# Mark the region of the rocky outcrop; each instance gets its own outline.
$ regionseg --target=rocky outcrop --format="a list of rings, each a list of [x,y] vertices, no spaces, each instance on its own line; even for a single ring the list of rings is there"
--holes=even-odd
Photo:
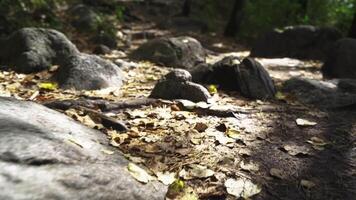
[[[120,199],[124,200],[151,199],[159,200],[164,199],[167,188],[157,182],[152,182],[144,185],[136,181],[126,170],[128,162],[119,152],[108,145],[107,136],[102,133],[83,126],[62,114],[35,103],[20,101],[13,99],[0,97],[0,191],[0,199],[19,200],[36,199],[40,200],[51,199],[86,199],[90,200],[103,199]],[[115,152],[111,155],[104,153],[105,150]]]

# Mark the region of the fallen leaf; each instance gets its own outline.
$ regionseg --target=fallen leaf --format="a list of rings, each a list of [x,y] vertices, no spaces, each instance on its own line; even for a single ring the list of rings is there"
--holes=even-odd
[[[190,169],[187,170],[187,171],[183,169],[179,174],[179,176],[186,180],[190,180],[196,178],[205,178],[213,176],[215,172],[214,171],[209,169],[205,166],[194,164],[192,165],[190,165]]]
[[[251,150],[247,149],[240,149],[238,153],[240,154],[238,155],[245,156],[251,156],[252,154]]]
[[[304,146],[290,145],[286,145],[282,148],[286,151],[291,155],[294,156],[301,154],[302,155],[307,155],[309,154],[309,150],[308,148]]]
[[[295,120],[297,121],[296,122],[298,126],[314,126],[318,123],[314,122],[304,119],[299,118]]]
[[[226,189],[229,194],[234,196],[238,198],[243,197],[241,198],[247,199],[261,192],[261,188],[260,186],[255,184],[250,180],[245,178],[237,179],[238,180],[230,178],[226,180],[224,186],[225,184]]]
[[[139,118],[143,118],[147,117],[146,113],[145,111],[137,110],[132,110],[134,111],[124,112],[132,119]]]
[[[193,151],[189,148],[179,148],[181,149],[176,149],[175,152],[181,155],[185,156],[192,152]]]
[[[190,140],[192,144],[199,145],[201,143],[201,139],[199,138],[191,138]]]
[[[112,135],[111,138],[110,144],[113,146],[118,147],[126,141],[129,137],[127,134],[114,134],[116,135]]]
[[[224,133],[228,130],[228,127],[223,123],[222,123],[217,126],[216,127],[217,130],[221,132],[225,132]]]
[[[240,161],[240,166],[243,170],[250,171],[258,171],[259,169],[259,165],[257,164],[252,162],[246,163],[243,161],[241,163]]]
[[[330,144],[326,142],[322,139],[318,137],[314,137],[310,138],[308,141],[307,139],[307,143],[314,145],[312,147],[317,150],[322,150],[326,149],[323,147],[327,145]]]
[[[239,139],[240,137],[240,132],[237,130],[231,129],[227,129],[226,131],[226,135],[230,137],[231,138],[235,139]]]
[[[40,89],[49,90],[54,90],[58,88],[58,84],[57,83],[45,82],[43,83],[39,83],[38,86]]]
[[[203,132],[209,127],[204,123],[199,122],[197,123],[196,124],[194,128],[196,130],[199,132]]]
[[[286,179],[286,175],[285,174],[282,170],[275,168],[271,168],[270,171],[270,175],[273,177],[275,177],[283,180]]]
[[[32,100],[31,101],[35,99],[40,93],[38,90],[34,92],[28,99],[28,100]]]
[[[307,189],[310,189],[316,186],[317,185],[313,182],[308,180],[303,180],[305,179],[301,180],[300,184],[302,184],[300,185]]]
[[[189,187],[188,187],[186,188],[185,188],[182,196],[177,199],[180,200],[199,200],[199,199],[198,195],[194,192],[193,188]]]
[[[154,143],[160,140],[161,138],[159,136],[153,135],[148,135],[146,136],[141,138],[141,140],[147,143]]]
[[[180,109],[176,104],[172,104],[174,105],[171,105],[171,110],[174,111],[180,111]]]
[[[175,173],[171,173],[167,172],[163,173],[161,172],[157,172],[156,174],[159,181],[160,181],[165,185],[169,185],[173,183],[176,179],[175,178]]]
[[[234,143],[235,141],[234,139],[227,137],[226,137],[224,133],[218,132],[211,132],[213,133],[209,133],[208,136],[212,136],[216,138],[214,139],[220,143],[218,144],[225,145],[230,143]]]
[[[151,180],[151,176],[143,169],[133,163],[129,163],[127,168],[130,174],[137,180],[142,183],[147,183]]]

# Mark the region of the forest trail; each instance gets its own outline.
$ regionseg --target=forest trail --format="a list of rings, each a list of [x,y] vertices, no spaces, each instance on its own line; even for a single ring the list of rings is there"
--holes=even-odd
[[[214,85],[204,85],[212,95],[210,103],[197,103],[181,100],[160,100],[148,98],[157,81],[174,69],[148,62],[136,62],[127,57],[138,46],[151,39],[166,36],[189,35],[199,40],[208,52],[207,63],[213,63],[227,56],[248,57],[249,49],[237,44],[231,39],[223,38],[219,33],[207,35],[194,32],[184,32],[160,29],[154,24],[146,21],[158,22],[163,16],[147,16],[143,8],[138,8],[130,13],[140,20],[121,25],[120,31],[130,36],[130,45],[125,43],[127,38],[122,38],[123,47],[101,56],[122,66],[125,80],[121,89],[111,88],[91,91],[87,90],[80,91],[59,89],[57,85],[49,81],[56,68],[32,74],[23,74],[0,70],[0,96],[11,96],[21,100],[32,101],[54,108],[86,126],[100,131],[107,136],[107,142],[114,146],[116,151],[106,150],[102,152],[107,155],[122,154],[131,162],[127,168],[137,180],[144,183],[154,180],[170,185],[167,197],[171,199],[238,199],[317,199],[354,199],[356,195],[356,113],[355,103],[349,106],[326,109],[302,103],[297,96],[283,90],[284,83],[294,77],[322,81],[321,61],[284,58],[273,59],[256,58],[270,74],[278,91],[274,100],[253,100],[243,97],[237,92],[227,92]],[[94,47],[82,42],[78,47],[84,52],[92,52]],[[76,36],[77,42],[82,40],[81,35]],[[77,141],[70,141],[78,146]]]
[[[356,110],[320,110],[314,107],[304,105],[291,95],[278,91],[276,100],[264,101],[247,99],[234,92],[227,93],[217,88],[211,106],[219,110],[232,111],[234,115],[221,117],[192,108],[207,108],[206,104],[189,104],[176,101],[164,101],[136,108],[128,108],[104,111],[96,109],[101,113],[126,123],[130,131],[123,133],[105,128],[80,107],[73,107],[62,112],[90,127],[101,130],[118,150],[108,154],[122,152],[129,160],[145,169],[150,175],[155,176],[160,180],[170,182],[171,177],[180,177],[199,199],[230,199],[234,197],[228,194],[251,196],[252,199],[352,199],[356,194],[356,156],[355,151],[356,131]],[[108,104],[147,98],[157,81],[171,69],[146,62],[132,63],[124,71],[126,79],[124,86],[119,90],[78,91],[62,90],[41,84],[53,73],[48,71],[35,74],[25,75],[12,72],[0,72],[0,79],[2,83],[1,92],[15,95],[19,99],[29,100],[41,103],[64,100],[105,100]],[[280,91],[281,84],[289,78],[301,76],[306,78],[321,79],[319,62],[284,58],[282,59],[258,59],[271,75]],[[214,62],[227,55],[242,57],[249,55],[247,51],[232,52],[233,47],[226,47],[223,53],[213,53],[209,55],[208,62]],[[237,182],[243,180],[246,185],[245,192],[234,191],[227,183],[227,178]],[[107,54],[103,57],[112,60],[124,57],[115,51],[111,54]],[[209,44],[202,41],[204,46],[213,45],[211,41],[221,41],[220,38],[212,37]],[[39,85],[38,90],[28,89],[28,85]],[[159,31],[156,35],[173,35],[169,32]],[[132,40],[133,44],[141,44],[143,40]],[[144,31],[153,32],[157,30],[148,30]]]

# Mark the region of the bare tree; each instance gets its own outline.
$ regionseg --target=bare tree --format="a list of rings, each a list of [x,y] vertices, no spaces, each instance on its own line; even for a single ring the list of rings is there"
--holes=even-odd
[[[353,18],[351,26],[349,30],[349,32],[348,37],[355,38],[356,40],[356,13],[355,11]]]
[[[246,2],[246,0],[235,0],[232,12],[231,13],[230,18],[224,32],[224,35],[228,37],[233,37],[240,31],[240,27],[244,14],[244,9]]]
[[[190,15],[191,11],[191,0],[185,0],[182,8],[182,16],[188,17]]]

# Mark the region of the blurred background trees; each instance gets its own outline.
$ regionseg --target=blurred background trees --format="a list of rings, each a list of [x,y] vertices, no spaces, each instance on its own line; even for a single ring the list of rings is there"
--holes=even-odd
[[[198,19],[202,21],[208,25],[210,31],[225,33],[224,35],[242,38],[247,40],[255,38],[260,34],[275,28],[279,28],[290,25],[305,24],[319,26],[329,26],[336,27],[346,35],[356,37],[355,0],[252,0],[176,0],[181,6],[181,11],[177,10],[177,14],[187,17]],[[91,4],[100,18],[98,27],[110,33],[110,28],[105,27],[109,24],[113,24],[121,20],[124,16],[125,7],[117,4],[118,0],[93,1],[91,0],[0,0],[0,33],[7,34],[21,27],[32,26],[50,27],[60,29],[65,24],[62,10],[70,5],[80,3]],[[140,3],[154,2],[154,0],[147,0]]]

